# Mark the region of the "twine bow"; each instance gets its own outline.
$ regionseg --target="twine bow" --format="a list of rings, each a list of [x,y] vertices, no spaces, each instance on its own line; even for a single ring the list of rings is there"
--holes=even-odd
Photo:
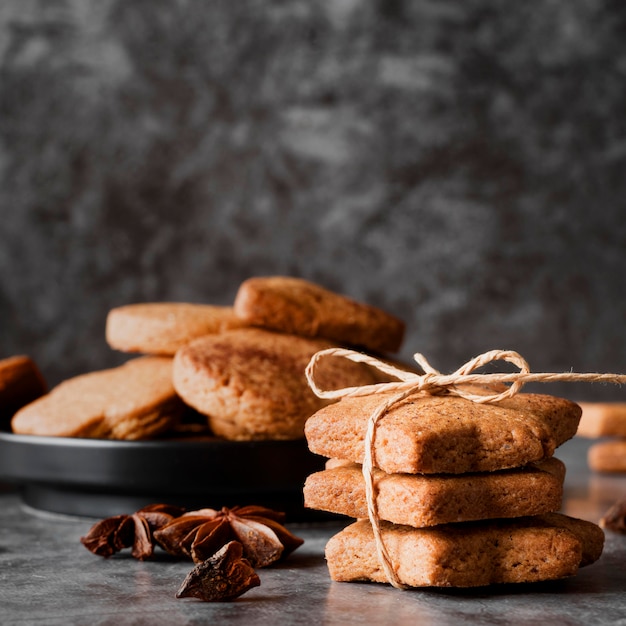
[[[342,348],[330,348],[318,352],[311,358],[305,372],[310,387],[317,396],[324,399],[340,399],[346,397],[380,394],[387,394],[369,417],[365,437],[365,446],[362,473],[364,477],[368,515],[374,535],[379,560],[390,583],[400,589],[406,588],[396,573],[382,537],[373,483],[373,457],[376,425],[381,417],[395,404],[412,394],[421,392],[432,395],[444,394],[458,396],[476,403],[491,403],[515,396],[527,382],[600,382],[616,384],[626,383],[626,374],[577,373],[573,372],[551,373],[532,373],[526,360],[516,351],[496,350],[488,351],[472,359],[451,374],[445,376],[431,366],[422,354],[416,353],[413,358],[425,373],[419,374],[400,369],[369,355]],[[329,356],[344,357],[352,361],[367,364],[390,376],[395,377],[398,381],[323,391],[315,382],[315,370],[320,360]],[[475,373],[476,370],[494,361],[506,361],[516,366],[520,370],[512,373]],[[511,383],[504,391],[495,391],[494,384]],[[475,393],[472,389],[472,384],[477,392],[477,384],[484,393]]]

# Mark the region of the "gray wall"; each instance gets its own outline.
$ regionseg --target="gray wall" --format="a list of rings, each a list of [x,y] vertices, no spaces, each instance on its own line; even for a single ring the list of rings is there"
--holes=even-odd
[[[109,349],[104,340],[104,320],[110,307],[137,301],[173,300],[230,304],[240,281],[254,274],[297,274],[395,312],[409,324],[404,357],[421,350],[437,368],[448,371],[476,354],[495,347],[519,349],[535,370],[626,371],[626,5],[618,0],[506,1],[484,0],[239,0],[3,0],[0,6],[0,356],[30,353],[53,384],[70,375],[119,363],[125,358]],[[624,388],[576,385],[549,389],[575,398],[624,399]]]

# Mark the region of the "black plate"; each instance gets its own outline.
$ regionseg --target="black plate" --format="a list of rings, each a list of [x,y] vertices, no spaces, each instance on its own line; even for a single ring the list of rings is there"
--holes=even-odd
[[[0,431],[0,480],[20,485],[24,502],[32,507],[52,512],[93,517],[103,517],[132,512],[150,503],[159,502],[182,505],[188,508],[219,508],[226,506],[257,504],[284,511],[292,521],[322,518],[322,514],[304,509],[302,490],[307,475],[323,467],[324,459],[311,453],[304,440],[233,442],[209,438],[155,440],[151,441],[122,441],[18,435]]]

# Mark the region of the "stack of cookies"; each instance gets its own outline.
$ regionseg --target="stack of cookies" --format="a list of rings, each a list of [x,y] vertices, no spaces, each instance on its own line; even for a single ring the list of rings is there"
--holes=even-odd
[[[286,277],[259,277],[243,281],[232,306],[173,303],[132,304],[109,311],[105,338],[112,349],[141,355],[116,368],[92,372],[67,380],[18,411],[12,419],[12,431],[23,434],[123,439],[144,439],[191,431],[231,440],[294,439],[303,438],[306,418],[329,402],[320,399],[310,390],[305,375],[306,365],[315,353],[329,347],[350,346],[374,353],[397,352],[403,339],[404,323],[384,311],[333,292],[302,279]],[[324,384],[333,387],[370,384],[382,380],[378,371],[366,365],[334,359],[320,373]]]
[[[626,403],[615,402],[605,403],[581,402],[582,414],[577,434],[579,436],[591,439],[607,439],[591,444],[588,453],[588,462],[590,469],[600,472],[609,472],[622,473],[626,472]]]
[[[368,506],[362,465],[368,419],[384,399],[379,395],[346,397],[314,414],[306,423],[305,432],[310,451],[328,458],[326,469],[308,477],[304,488],[305,506],[352,517],[358,520],[330,539],[325,551],[332,580],[390,582],[397,586],[420,587],[426,586],[465,587],[500,583],[541,581],[574,575],[580,567],[598,560],[603,548],[604,534],[596,524],[559,514],[565,467],[553,454],[556,448],[575,434],[581,413],[577,404],[556,397],[522,393],[496,403],[478,403],[456,396],[415,393],[392,405],[377,423],[372,447],[374,519]],[[381,541],[377,541],[374,530],[380,530]]]

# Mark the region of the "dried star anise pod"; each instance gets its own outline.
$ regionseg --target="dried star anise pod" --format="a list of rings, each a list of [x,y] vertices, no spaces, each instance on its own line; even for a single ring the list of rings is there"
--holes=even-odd
[[[107,558],[125,548],[132,547],[132,556],[137,559],[144,560],[152,557],[154,546],[153,533],[184,513],[184,508],[162,504],[153,504],[145,507],[130,515],[119,515],[107,518],[95,524],[86,535],[80,539],[81,543],[94,554]]]
[[[243,558],[243,545],[236,541],[230,541],[208,559],[197,565],[187,576],[176,594],[176,598],[193,597],[209,602],[233,600],[252,588],[260,585],[260,579],[247,559]]]
[[[599,525],[603,528],[619,533],[626,534],[626,498],[618,501],[612,506],[609,509],[601,519]]]
[[[237,541],[242,544],[244,556],[253,567],[263,567],[285,557],[303,543],[302,539],[289,532],[282,524],[285,517],[284,513],[259,506],[235,507],[229,509],[224,506],[221,510],[203,509],[189,512],[175,519],[154,533],[155,540],[170,554],[191,557],[195,563],[199,563],[209,558],[230,541]]]

